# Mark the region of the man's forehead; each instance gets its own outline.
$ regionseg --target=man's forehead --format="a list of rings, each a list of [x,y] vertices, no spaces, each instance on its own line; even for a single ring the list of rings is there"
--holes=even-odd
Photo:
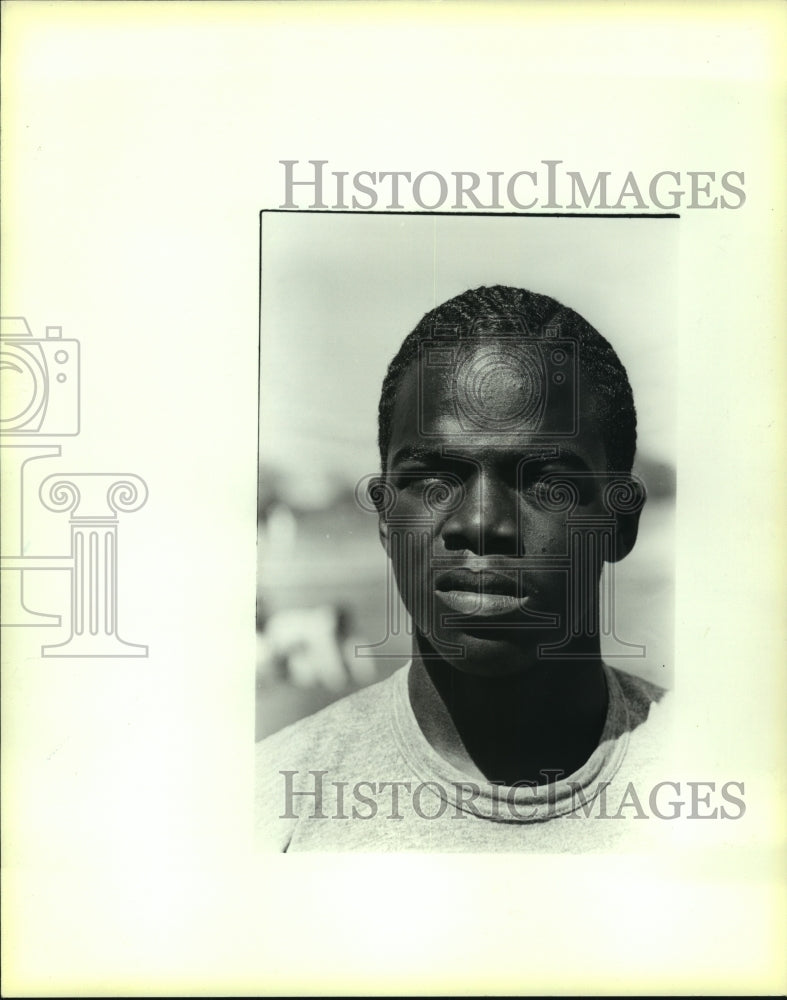
[[[390,461],[392,465],[407,462],[414,462],[423,465],[439,465],[445,459],[474,464],[487,462],[524,465],[530,463],[545,463],[556,462],[564,466],[582,468],[588,465],[583,449],[570,440],[560,442],[532,435],[511,435],[492,439],[484,436],[442,439],[436,437],[428,439],[421,438],[396,441],[390,451]]]
[[[569,342],[523,339],[517,341],[493,339],[434,347],[428,344],[403,374],[398,387],[392,417],[391,455],[404,444],[419,448],[457,446],[470,450],[492,447],[515,450],[537,445],[560,445],[579,437],[586,449],[598,435],[596,421],[592,418],[589,391],[580,375],[577,356]]]
[[[455,346],[434,348],[429,344],[410,365],[401,379],[397,393],[398,411],[411,415],[419,412],[437,422],[449,416],[459,416],[468,433],[489,431],[516,432],[528,427],[535,429],[549,410],[560,408],[578,409],[579,372],[575,354],[565,345],[554,346],[538,341],[517,342],[494,340],[459,342]]]

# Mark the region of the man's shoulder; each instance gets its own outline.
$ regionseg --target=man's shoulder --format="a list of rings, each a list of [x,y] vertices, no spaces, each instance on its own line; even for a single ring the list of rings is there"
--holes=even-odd
[[[351,694],[263,739],[256,744],[256,778],[255,809],[258,846],[266,850],[287,851],[298,817],[281,815],[287,775],[294,785],[317,781],[308,773],[320,772],[331,775],[330,781],[356,780],[367,775],[371,766],[375,774],[396,754],[393,727],[389,724],[394,708],[395,685],[400,672]]]
[[[317,747],[327,748],[339,739],[343,749],[367,740],[370,734],[378,733],[381,721],[390,716],[393,687],[397,682],[398,671],[394,675],[346,696],[310,716],[304,718],[263,739],[256,744],[257,757],[272,760],[294,758]]]
[[[667,689],[653,682],[615,667],[610,667],[620,688],[628,710],[632,725],[636,726],[647,720],[656,705],[660,704],[668,694]]]
[[[614,667],[610,667],[618,680],[625,695],[630,700],[649,705],[654,702],[659,702],[667,693],[667,688],[636,675]]]

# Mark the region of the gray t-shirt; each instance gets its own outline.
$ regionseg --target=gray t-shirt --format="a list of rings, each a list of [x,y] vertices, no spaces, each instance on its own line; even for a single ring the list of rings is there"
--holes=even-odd
[[[258,847],[276,851],[377,851],[576,852],[617,849],[638,821],[649,819],[654,809],[650,776],[664,746],[670,700],[658,686],[604,665],[609,695],[607,715],[597,748],[581,768],[571,775],[537,785],[506,786],[480,780],[460,771],[432,748],[415,719],[408,692],[409,663],[386,680],[352,695],[260,742],[257,746],[256,826]]]

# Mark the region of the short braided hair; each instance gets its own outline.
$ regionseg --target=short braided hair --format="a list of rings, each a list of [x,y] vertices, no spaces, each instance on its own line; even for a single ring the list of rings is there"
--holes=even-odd
[[[378,413],[378,442],[383,473],[385,471],[396,395],[402,377],[411,364],[418,359],[420,346],[439,326],[441,337],[452,330],[457,338],[472,331],[473,335],[495,337],[495,320],[521,321],[532,336],[543,336],[547,327],[559,328],[559,336],[572,339],[577,343],[581,370],[596,403],[609,468],[617,472],[631,472],[636,448],[636,412],[631,387],[626,370],[609,342],[579,314],[550,297],[518,288],[499,285],[468,290],[426,313],[403,342],[388,368],[383,382]],[[493,320],[488,329],[484,330],[484,320]]]

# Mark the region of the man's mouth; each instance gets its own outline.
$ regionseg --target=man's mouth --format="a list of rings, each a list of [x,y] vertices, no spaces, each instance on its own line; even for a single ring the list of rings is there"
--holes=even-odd
[[[440,572],[435,578],[435,591],[440,602],[450,611],[472,618],[494,618],[511,616],[524,609],[531,599],[531,591],[515,571],[510,573],[493,570],[471,570],[464,567]]]

